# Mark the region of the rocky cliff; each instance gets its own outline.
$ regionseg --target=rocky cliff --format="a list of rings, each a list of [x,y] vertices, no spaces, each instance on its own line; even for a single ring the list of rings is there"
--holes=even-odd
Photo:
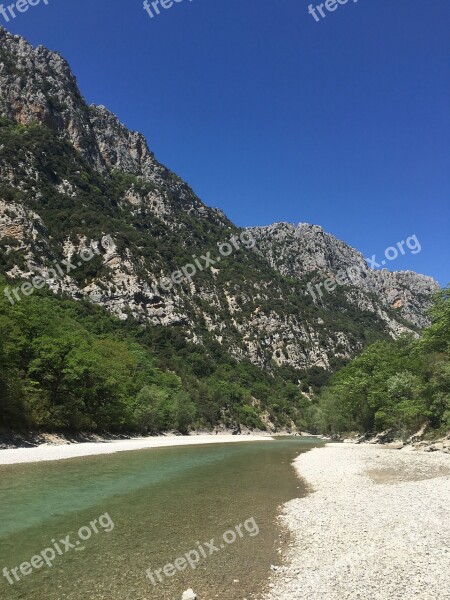
[[[297,226],[287,223],[277,223],[267,227],[257,227],[249,229],[257,241],[257,251],[264,256],[271,266],[282,274],[302,280],[307,277],[319,283],[328,278],[335,279],[338,274],[347,275],[347,282],[352,284],[346,295],[348,301],[362,308],[377,310],[375,306],[395,309],[402,318],[418,327],[424,327],[428,322],[425,314],[429,299],[438,286],[434,278],[409,271],[392,272],[384,268],[377,270],[371,269],[362,254],[350,246],[325,231],[320,226],[301,223]],[[326,291],[322,287],[311,286],[312,293],[319,300]],[[397,328],[396,324],[391,322],[393,333]],[[373,297],[375,303],[370,302],[368,296]],[[417,243],[412,246],[417,251]]]
[[[53,290],[100,304],[123,320],[133,318],[149,325],[178,326],[188,339],[200,345],[207,338],[219,343],[224,351],[265,368],[333,369],[357,353],[365,343],[381,337],[416,331],[426,323],[425,313],[437,284],[430,278],[409,272],[397,273],[370,270],[361,254],[315,225],[282,223],[243,231],[232,224],[220,210],[205,206],[186,183],[157,161],[141,134],[130,131],[104,106],[87,106],[67,62],[57,53],[41,47],[35,48],[0,27],[0,149],[0,268],[13,282],[48,274],[48,269],[64,261],[73,261],[84,251],[95,251],[95,259],[47,282]],[[355,268],[355,279],[316,299],[308,291],[308,283],[335,276],[341,269]],[[188,264],[197,265],[195,277],[178,277],[178,282],[169,286],[165,279]],[[232,249],[228,256],[217,253],[225,241]],[[115,245],[105,246],[101,242],[110,235]],[[206,265],[202,258],[210,253],[211,261]]]

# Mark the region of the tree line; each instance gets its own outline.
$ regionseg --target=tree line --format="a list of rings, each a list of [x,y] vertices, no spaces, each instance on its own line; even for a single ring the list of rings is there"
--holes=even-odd
[[[379,432],[391,428],[406,436],[417,431],[422,425],[427,424],[433,429],[446,431],[450,429],[450,288],[438,292],[430,311],[431,325],[423,331],[420,338],[416,339],[410,336],[403,336],[395,341],[378,341],[370,345],[357,357],[335,374],[321,392],[319,400],[311,409],[311,427],[322,433],[333,434],[353,432]]]
[[[56,297],[47,289],[37,290],[12,306],[3,294],[8,281],[0,275],[0,428],[9,431],[121,431],[145,433],[155,433],[175,429],[185,434],[190,428],[211,428],[220,424],[236,429],[243,425],[264,430],[263,414],[279,427],[285,427],[299,419],[308,403],[295,383],[296,373],[278,374],[266,372],[248,362],[237,363],[216,341],[208,340],[202,345],[192,345],[177,328],[144,327],[131,319],[123,322],[88,302]]]

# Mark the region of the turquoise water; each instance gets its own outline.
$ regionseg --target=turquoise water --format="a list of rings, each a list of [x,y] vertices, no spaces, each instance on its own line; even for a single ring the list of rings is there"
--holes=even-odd
[[[0,467],[0,572],[6,566],[13,585],[4,577],[0,577],[0,598],[36,600],[111,600],[180,599],[183,591],[191,586],[198,594],[200,599],[217,598],[228,600],[256,598],[270,572],[270,565],[279,562],[280,533],[274,523],[278,505],[305,492],[303,485],[295,476],[291,463],[298,454],[318,444],[316,440],[301,438],[279,438],[272,442],[268,441],[146,450],[44,463]],[[146,569],[159,569],[192,551],[198,552],[199,560],[194,571],[188,564],[183,571],[168,568],[169,577],[160,571],[161,582],[155,577],[155,586],[146,575]],[[48,548],[52,566],[24,567],[26,575],[17,569],[18,582],[10,572]],[[225,543],[221,535],[229,529],[234,530],[236,539],[232,544]],[[68,535],[71,543],[80,542],[66,552],[60,540]],[[82,536],[92,535],[88,540],[79,541],[79,527],[89,527],[91,532],[83,530]],[[90,523],[106,513],[102,520],[92,527]],[[214,540],[214,551],[204,543]],[[242,524],[240,536],[234,527]]]

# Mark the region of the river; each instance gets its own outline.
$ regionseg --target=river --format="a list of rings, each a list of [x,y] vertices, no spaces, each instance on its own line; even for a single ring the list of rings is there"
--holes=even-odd
[[[201,599],[239,600],[257,598],[267,582],[271,564],[281,564],[279,551],[287,542],[286,535],[275,524],[281,503],[306,493],[305,485],[296,477],[291,463],[298,454],[321,444],[315,438],[283,437],[273,441],[152,449],[60,461],[0,467],[0,571],[7,567],[9,579],[4,574],[0,581],[0,597],[9,600],[180,600],[183,590],[192,587]],[[46,550],[47,563],[35,557],[35,567],[30,566],[31,559]],[[145,574],[149,568],[154,580]]]

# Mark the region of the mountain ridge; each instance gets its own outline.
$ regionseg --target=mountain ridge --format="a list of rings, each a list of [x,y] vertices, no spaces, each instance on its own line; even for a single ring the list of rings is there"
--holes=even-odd
[[[88,273],[67,275],[49,285],[53,290],[100,304],[122,320],[132,317],[146,324],[182,327],[189,340],[198,343],[210,336],[237,360],[247,359],[262,368],[271,369],[273,365],[298,369],[322,368],[327,370],[355,355],[374,336],[397,336],[406,332],[414,333],[427,324],[426,310],[438,285],[432,278],[410,272],[370,271],[362,254],[317,226],[281,224],[245,229],[256,238],[255,249],[239,249],[212,271],[204,272],[166,292],[153,293],[151,284],[193,261],[192,257],[214,249],[242,231],[218,209],[208,208],[185,182],[157,161],[142,133],[130,131],[106,107],[86,104],[68,63],[58,54],[42,47],[34,48],[27,41],[0,28],[0,114],[9,122],[17,123],[20,128],[4,127],[5,151],[0,161],[3,184],[0,193],[0,240],[5,257],[4,271],[11,279],[27,279],[33,274],[43,274],[53,261],[70,259],[108,234],[117,242],[115,253],[104,253]],[[345,286],[319,299],[311,298],[306,287],[351,266],[356,267],[361,275],[354,285]]]

